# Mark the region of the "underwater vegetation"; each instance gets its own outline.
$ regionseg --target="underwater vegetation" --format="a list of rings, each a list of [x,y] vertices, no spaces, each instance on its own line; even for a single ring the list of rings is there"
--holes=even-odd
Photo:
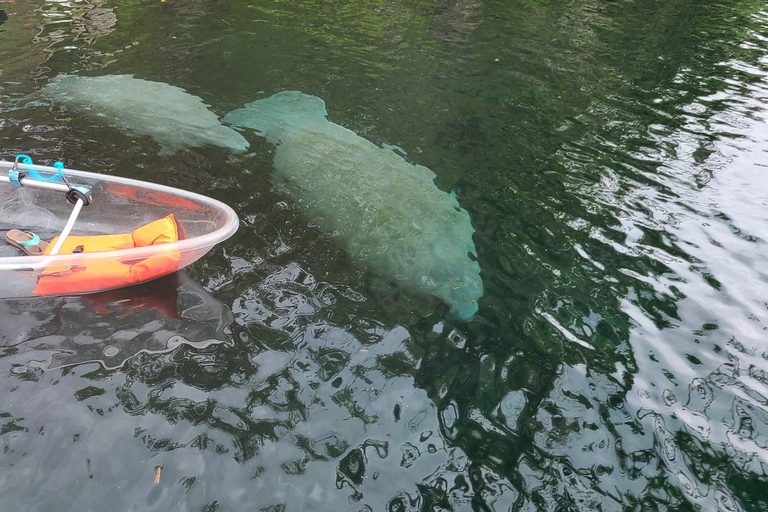
[[[132,75],[108,75],[97,77],[85,77],[73,75],[66,75],[53,80],[38,93],[44,99],[59,104],[105,124],[123,129],[133,134],[150,136],[161,145],[160,155],[171,154],[182,148],[212,145],[223,147],[235,152],[244,152],[249,143],[239,133],[221,124],[217,116],[207,109],[201,98],[190,94],[180,88],[163,83],[134,78]]]
[[[461,208],[455,196],[438,189],[434,182],[436,175],[426,167],[409,163],[393,151],[379,147],[348,129],[327,120],[325,104],[321,98],[294,91],[284,91],[265,99],[255,101],[226,115],[223,120],[233,126],[253,129],[276,146],[273,180],[279,191],[290,197],[306,216],[328,232],[336,233],[354,259],[393,280],[402,288],[438,297],[449,306],[451,315],[458,320],[468,322],[476,313],[483,288],[469,214]]]

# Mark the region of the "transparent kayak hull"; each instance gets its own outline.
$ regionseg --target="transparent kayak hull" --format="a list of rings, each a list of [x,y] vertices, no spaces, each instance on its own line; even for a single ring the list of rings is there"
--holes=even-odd
[[[0,298],[41,296],[36,289],[40,279],[57,273],[77,276],[80,283],[90,283],[58,294],[76,294],[100,292],[153,279],[185,267],[202,257],[215,245],[236,233],[239,221],[234,211],[224,203],[195,193],[138,180],[66,169],[62,171],[68,185],[87,188],[92,201],[82,208],[72,227],[71,236],[92,236],[130,233],[136,229],[172,214],[185,236],[178,241],[148,246],[106,251],[34,256],[25,255],[20,250],[5,243],[4,234],[12,228],[37,234],[45,241],[60,235],[74,208],[65,198],[66,184],[51,185],[45,180],[60,173],[58,169],[35,165],[18,165],[17,169],[26,174],[18,188],[11,185],[8,176],[14,166],[13,162],[0,161],[0,292]],[[140,273],[141,279],[116,284],[114,280],[93,279],[115,267],[116,263],[128,266],[146,267],[150,261],[173,260],[175,265],[154,271]],[[41,179],[34,179],[35,172]]]

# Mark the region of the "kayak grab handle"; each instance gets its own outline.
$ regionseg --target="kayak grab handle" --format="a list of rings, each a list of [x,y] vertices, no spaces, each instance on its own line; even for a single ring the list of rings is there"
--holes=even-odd
[[[64,167],[62,162],[57,162],[53,165],[58,171],[58,173],[50,176],[42,176],[34,168],[27,168],[26,173],[34,180],[49,183],[58,183],[63,182],[67,185],[67,182],[63,174],[63,169]],[[26,165],[34,165],[31,157],[23,154],[18,154],[15,159],[13,167],[9,172],[9,176],[11,179],[11,183],[14,187],[18,188],[22,186],[21,180],[24,176],[18,168],[19,163]]]
[[[19,163],[30,166],[34,165],[32,160],[28,155],[21,154],[17,155],[12,168],[8,172],[8,177],[0,176],[0,181],[8,181],[15,189],[26,185],[37,188],[42,188],[63,191],[68,202],[74,206],[70,216],[49,255],[56,255],[71,232],[83,206],[90,204],[91,200],[89,188],[70,185],[63,173],[64,166],[62,162],[56,162],[54,166],[58,173],[50,176],[43,176],[34,169],[28,166],[24,171],[19,170]],[[24,179],[28,176],[30,180]]]

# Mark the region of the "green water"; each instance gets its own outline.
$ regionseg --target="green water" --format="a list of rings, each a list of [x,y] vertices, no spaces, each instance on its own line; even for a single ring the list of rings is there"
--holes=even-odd
[[[0,510],[291,511],[297,510],[760,511],[768,510],[768,192],[768,9],[759,1],[512,2],[454,1],[104,1],[39,3],[18,0],[0,4],[10,18],[0,26],[0,157],[23,152],[44,163],[59,159],[74,168],[119,174],[182,187],[227,201],[241,217],[240,231],[182,275],[176,316],[149,306],[158,289],[99,298],[44,299],[0,302]],[[410,161],[431,168],[442,191],[454,191],[471,218],[485,292],[473,322],[451,325],[441,303],[399,289],[384,278],[356,265],[331,234],[325,233],[270,185],[274,147],[252,134],[250,155],[237,159],[218,148],[194,149],[161,158],[152,139],[132,136],[56,106],[27,107],[13,100],[37,90],[59,73],[128,74],[177,86],[203,98],[218,115],[283,90],[298,90],[324,99],[331,120],[378,144],[400,146]],[[159,283],[166,292],[180,285],[174,280]]]

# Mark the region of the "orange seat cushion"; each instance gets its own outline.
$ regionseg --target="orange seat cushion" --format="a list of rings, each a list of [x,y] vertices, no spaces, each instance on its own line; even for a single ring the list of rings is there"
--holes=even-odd
[[[177,241],[179,238],[179,227],[172,213],[168,216],[133,230],[132,236],[135,247],[142,247]]]
[[[107,251],[131,248],[135,247],[134,239],[131,234],[119,234],[115,235],[79,236],[68,236],[57,254],[66,254],[73,253],[79,245],[83,247],[82,252],[94,252]],[[44,250],[43,254],[48,255],[60,237],[55,237]]]
[[[179,253],[175,252],[138,260],[132,260],[127,262],[115,261],[68,267],[47,267],[41,274],[34,292],[38,295],[59,295],[102,291],[127,286],[163,276],[179,270],[181,258]],[[58,254],[72,253],[82,246],[81,252],[98,252],[156,245],[177,241],[179,237],[179,227],[173,215],[173,214],[138,228],[131,233],[108,235],[82,236],[68,236]],[[43,253],[48,255],[57,241],[57,236],[51,242]]]

